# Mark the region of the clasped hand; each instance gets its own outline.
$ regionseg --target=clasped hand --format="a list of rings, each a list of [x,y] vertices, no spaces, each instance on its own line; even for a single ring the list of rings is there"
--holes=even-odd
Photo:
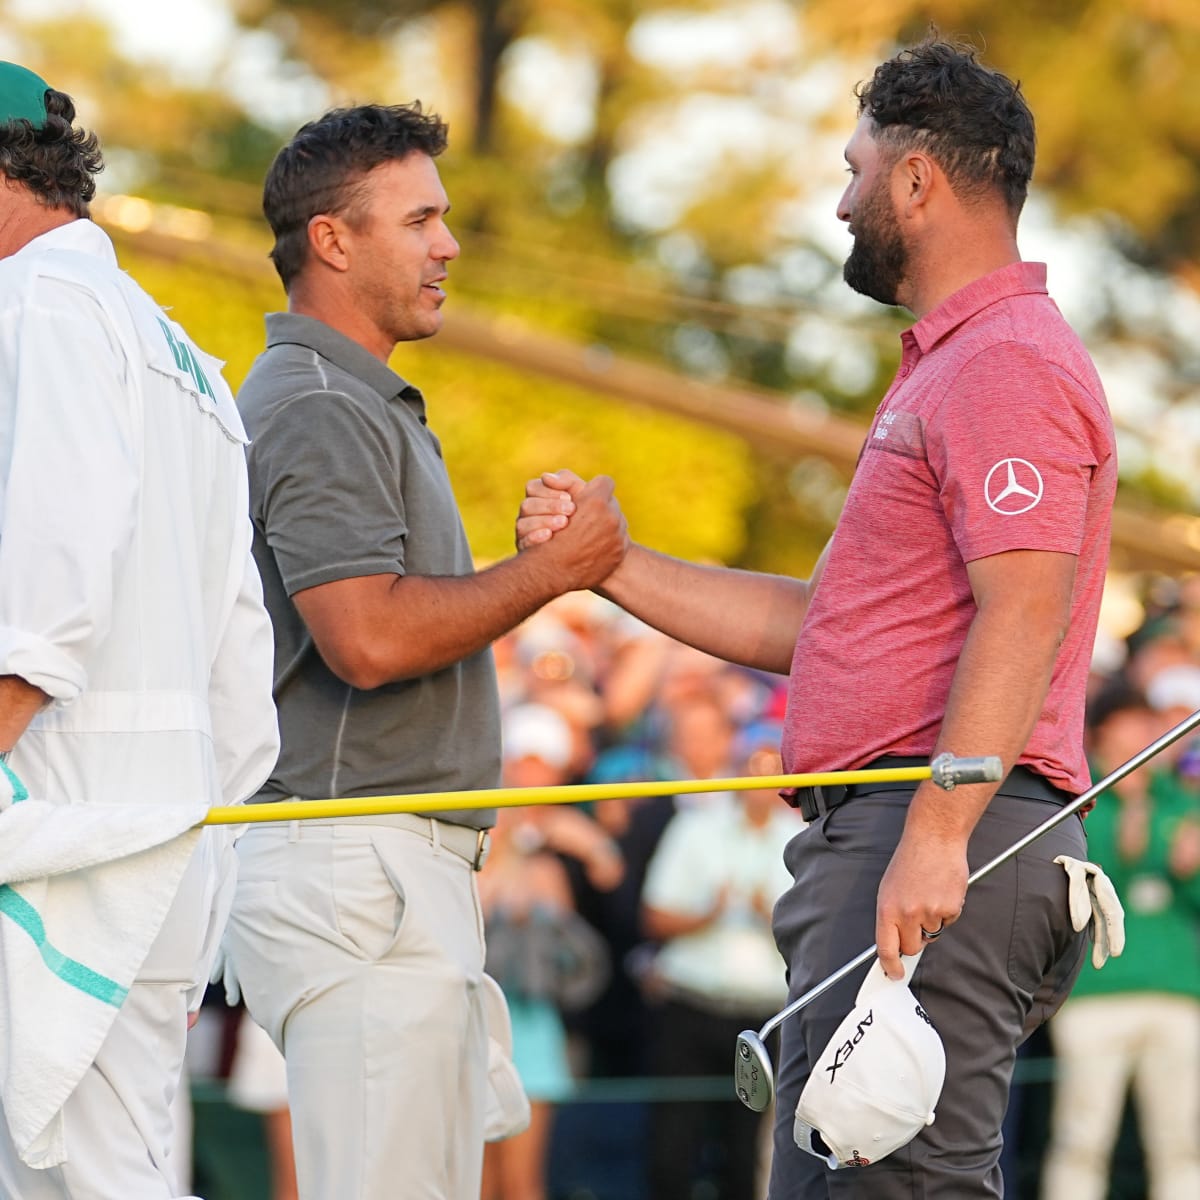
[[[576,508],[575,498],[586,485],[584,480],[573,472],[564,469],[556,472],[548,472],[526,483],[526,493],[520,508],[515,528],[516,547],[520,551],[550,541],[556,532],[565,529]]]
[[[569,470],[560,470],[529,481],[516,523],[515,538],[518,552],[554,543],[554,549],[567,557],[566,569],[571,572],[578,588],[594,587],[602,582],[619,566],[627,551],[629,542],[625,518],[615,498],[613,481],[603,474],[587,482]]]

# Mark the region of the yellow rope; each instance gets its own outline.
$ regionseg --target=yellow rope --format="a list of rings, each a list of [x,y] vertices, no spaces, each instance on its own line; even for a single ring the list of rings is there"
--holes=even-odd
[[[571,803],[616,799],[715,792],[880,782],[922,781],[931,777],[931,768],[926,765],[885,769],[679,781],[653,781],[553,786],[536,788],[504,788],[449,792],[316,800],[298,800],[211,808],[202,825],[258,823],[390,814],[403,812],[417,813]]]

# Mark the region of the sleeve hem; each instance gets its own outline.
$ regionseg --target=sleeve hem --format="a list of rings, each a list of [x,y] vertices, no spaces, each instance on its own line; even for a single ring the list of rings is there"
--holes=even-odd
[[[353,578],[391,574],[404,577],[405,572],[402,564],[392,559],[364,561],[324,565],[320,568],[291,575],[284,581],[289,596],[306,589],[323,584]]]
[[[0,674],[15,675],[43,691],[54,700],[65,703],[75,699],[86,688],[87,676],[82,667],[60,649],[40,636],[11,627],[0,626]]]
[[[980,539],[969,545],[960,545],[959,550],[965,564],[1004,553],[1016,551],[1028,551],[1066,554],[1077,557],[1081,554],[1082,548],[1079,538],[1074,539],[1074,545],[1063,544],[1070,539],[1048,535],[1040,538],[1030,535],[1011,540],[1006,539],[990,542],[986,539]]]

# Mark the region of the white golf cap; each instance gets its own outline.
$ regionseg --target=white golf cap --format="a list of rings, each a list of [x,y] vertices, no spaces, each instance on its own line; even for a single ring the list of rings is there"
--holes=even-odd
[[[800,1148],[822,1159],[831,1169],[870,1165],[910,1142],[925,1126],[933,1123],[945,1075],[945,1053],[942,1041],[907,984],[921,954],[904,957],[905,979],[890,981],[876,960],[857,995],[855,1007],[841,1023],[815,1065],[798,1102],[794,1124],[794,1140]]]
[[[534,703],[525,703],[507,710],[502,716],[502,737],[504,757],[509,762],[528,757],[538,758],[548,765],[561,770],[570,763],[572,751],[572,739],[571,728],[561,714],[550,706]]]

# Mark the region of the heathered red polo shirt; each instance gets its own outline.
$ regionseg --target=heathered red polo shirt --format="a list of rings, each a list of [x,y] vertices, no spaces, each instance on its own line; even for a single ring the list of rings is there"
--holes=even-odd
[[[1016,263],[976,281],[953,295],[902,335],[902,363],[872,425],[794,654],[784,739],[784,766],[790,772],[852,769],[884,754],[928,756],[934,748],[955,668],[975,610],[965,563],[1015,549],[1065,552],[1079,556],[1069,632],[1058,656],[1045,706],[1020,761],[1074,794],[1085,790],[1090,781],[1082,744],[1085,688],[1108,556],[1111,510],[1117,479],[1114,433],[1101,384],[1087,352],[1046,292],[1044,264]],[[992,747],[954,747],[959,754],[988,754]]]

